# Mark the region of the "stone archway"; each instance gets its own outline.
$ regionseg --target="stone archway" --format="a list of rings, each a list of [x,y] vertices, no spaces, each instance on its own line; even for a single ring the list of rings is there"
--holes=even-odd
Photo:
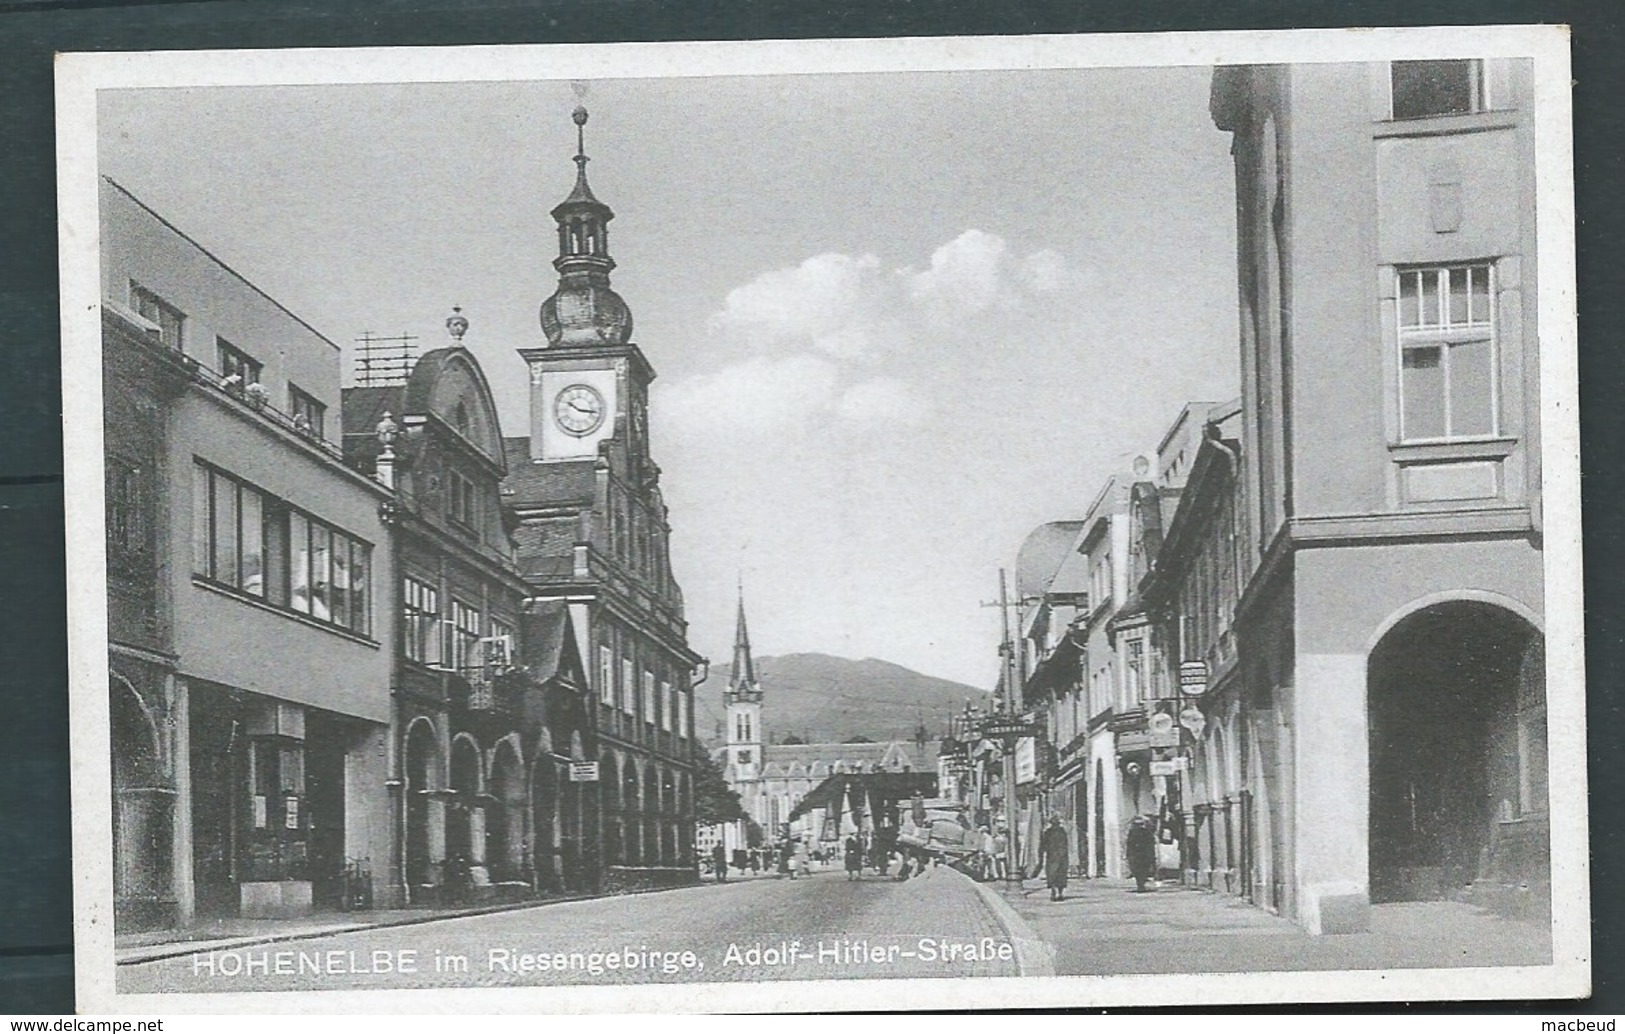
[[[512,738],[506,738],[497,745],[491,767],[491,802],[486,834],[486,860],[492,879],[498,881],[528,880],[530,876],[526,819],[527,790],[523,765],[518,747]]]
[[[115,672],[110,677],[110,721],[113,798],[113,851],[116,912],[122,930],[166,925],[173,920],[175,901],[172,883],[173,810],[175,793],[165,777],[163,757],[157,726],[135,689]]]
[[[622,814],[624,827],[623,848],[623,863],[630,865],[644,864],[645,859],[643,846],[641,784],[635,758],[625,758],[622,765],[621,788]]]
[[[614,751],[604,749],[600,756],[600,793],[603,815],[603,861],[606,866],[624,863],[624,829],[623,806],[621,796],[621,770]]]
[[[484,817],[481,796],[484,786],[480,747],[470,734],[461,733],[452,740],[448,788],[451,792],[450,809],[446,823],[446,859],[460,866],[475,866],[483,863],[484,843]]]
[[[1492,602],[1466,599],[1431,603],[1394,622],[1371,651],[1367,669],[1369,732],[1369,879],[1373,902],[1467,898],[1494,906],[1509,903],[1549,908],[1549,844],[1543,639],[1526,618]]]
[[[406,882],[409,888],[419,888],[439,883],[437,868],[443,840],[443,827],[437,829],[437,818],[441,813],[441,804],[431,796],[441,789],[443,767],[438,738],[431,720],[420,717],[409,725],[404,750],[404,788],[405,802],[404,865]]]

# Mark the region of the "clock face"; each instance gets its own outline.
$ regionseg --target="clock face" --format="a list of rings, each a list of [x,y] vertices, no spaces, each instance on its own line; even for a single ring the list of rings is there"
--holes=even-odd
[[[562,430],[574,436],[585,436],[598,429],[604,421],[606,408],[602,395],[593,387],[583,384],[576,384],[562,388],[555,400],[555,419]]]

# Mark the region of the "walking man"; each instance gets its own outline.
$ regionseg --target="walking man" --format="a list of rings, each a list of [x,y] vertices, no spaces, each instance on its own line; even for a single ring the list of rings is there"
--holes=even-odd
[[[1068,882],[1069,846],[1067,835],[1058,817],[1051,816],[1039,842],[1039,861],[1043,868],[1052,901],[1064,900],[1064,891]]]
[[[717,842],[710,851],[713,868],[716,874],[717,882],[726,882],[727,876],[727,853],[723,843]]]

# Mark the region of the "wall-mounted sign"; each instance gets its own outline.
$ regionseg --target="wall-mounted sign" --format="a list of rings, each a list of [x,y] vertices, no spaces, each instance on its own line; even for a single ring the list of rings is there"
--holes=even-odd
[[[571,782],[599,782],[599,763],[595,761],[571,761],[569,772]]]
[[[286,829],[299,829],[299,798],[293,795],[289,795],[285,797],[284,825]]]
[[[1149,716],[1147,724],[1149,744],[1153,747],[1175,747],[1179,745],[1180,733],[1172,715],[1159,711]]]
[[[1179,668],[1179,680],[1181,692],[1188,695],[1201,695],[1208,689],[1208,675],[1207,664],[1203,661],[1184,661]]]
[[[1179,721],[1180,725],[1189,730],[1195,738],[1201,739],[1207,720],[1201,710],[1194,706],[1188,706],[1180,712]]]
[[[1014,757],[1015,777],[1017,784],[1033,783],[1037,778],[1037,768],[1035,739],[1031,737],[1023,737],[1016,742]]]
[[[1164,760],[1154,760],[1150,762],[1150,771],[1153,776],[1172,776],[1187,768],[1187,760],[1184,756],[1172,759]]]

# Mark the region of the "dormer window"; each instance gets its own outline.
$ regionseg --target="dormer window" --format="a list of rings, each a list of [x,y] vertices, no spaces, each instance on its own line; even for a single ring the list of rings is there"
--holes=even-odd
[[[454,408],[453,417],[454,426],[459,433],[466,437],[470,435],[470,421],[468,409],[464,402],[459,401]]]
[[[447,499],[447,516],[454,522],[471,529],[477,527],[478,505],[476,487],[470,479],[455,471],[450,471],[448,477],[449,489]]]

